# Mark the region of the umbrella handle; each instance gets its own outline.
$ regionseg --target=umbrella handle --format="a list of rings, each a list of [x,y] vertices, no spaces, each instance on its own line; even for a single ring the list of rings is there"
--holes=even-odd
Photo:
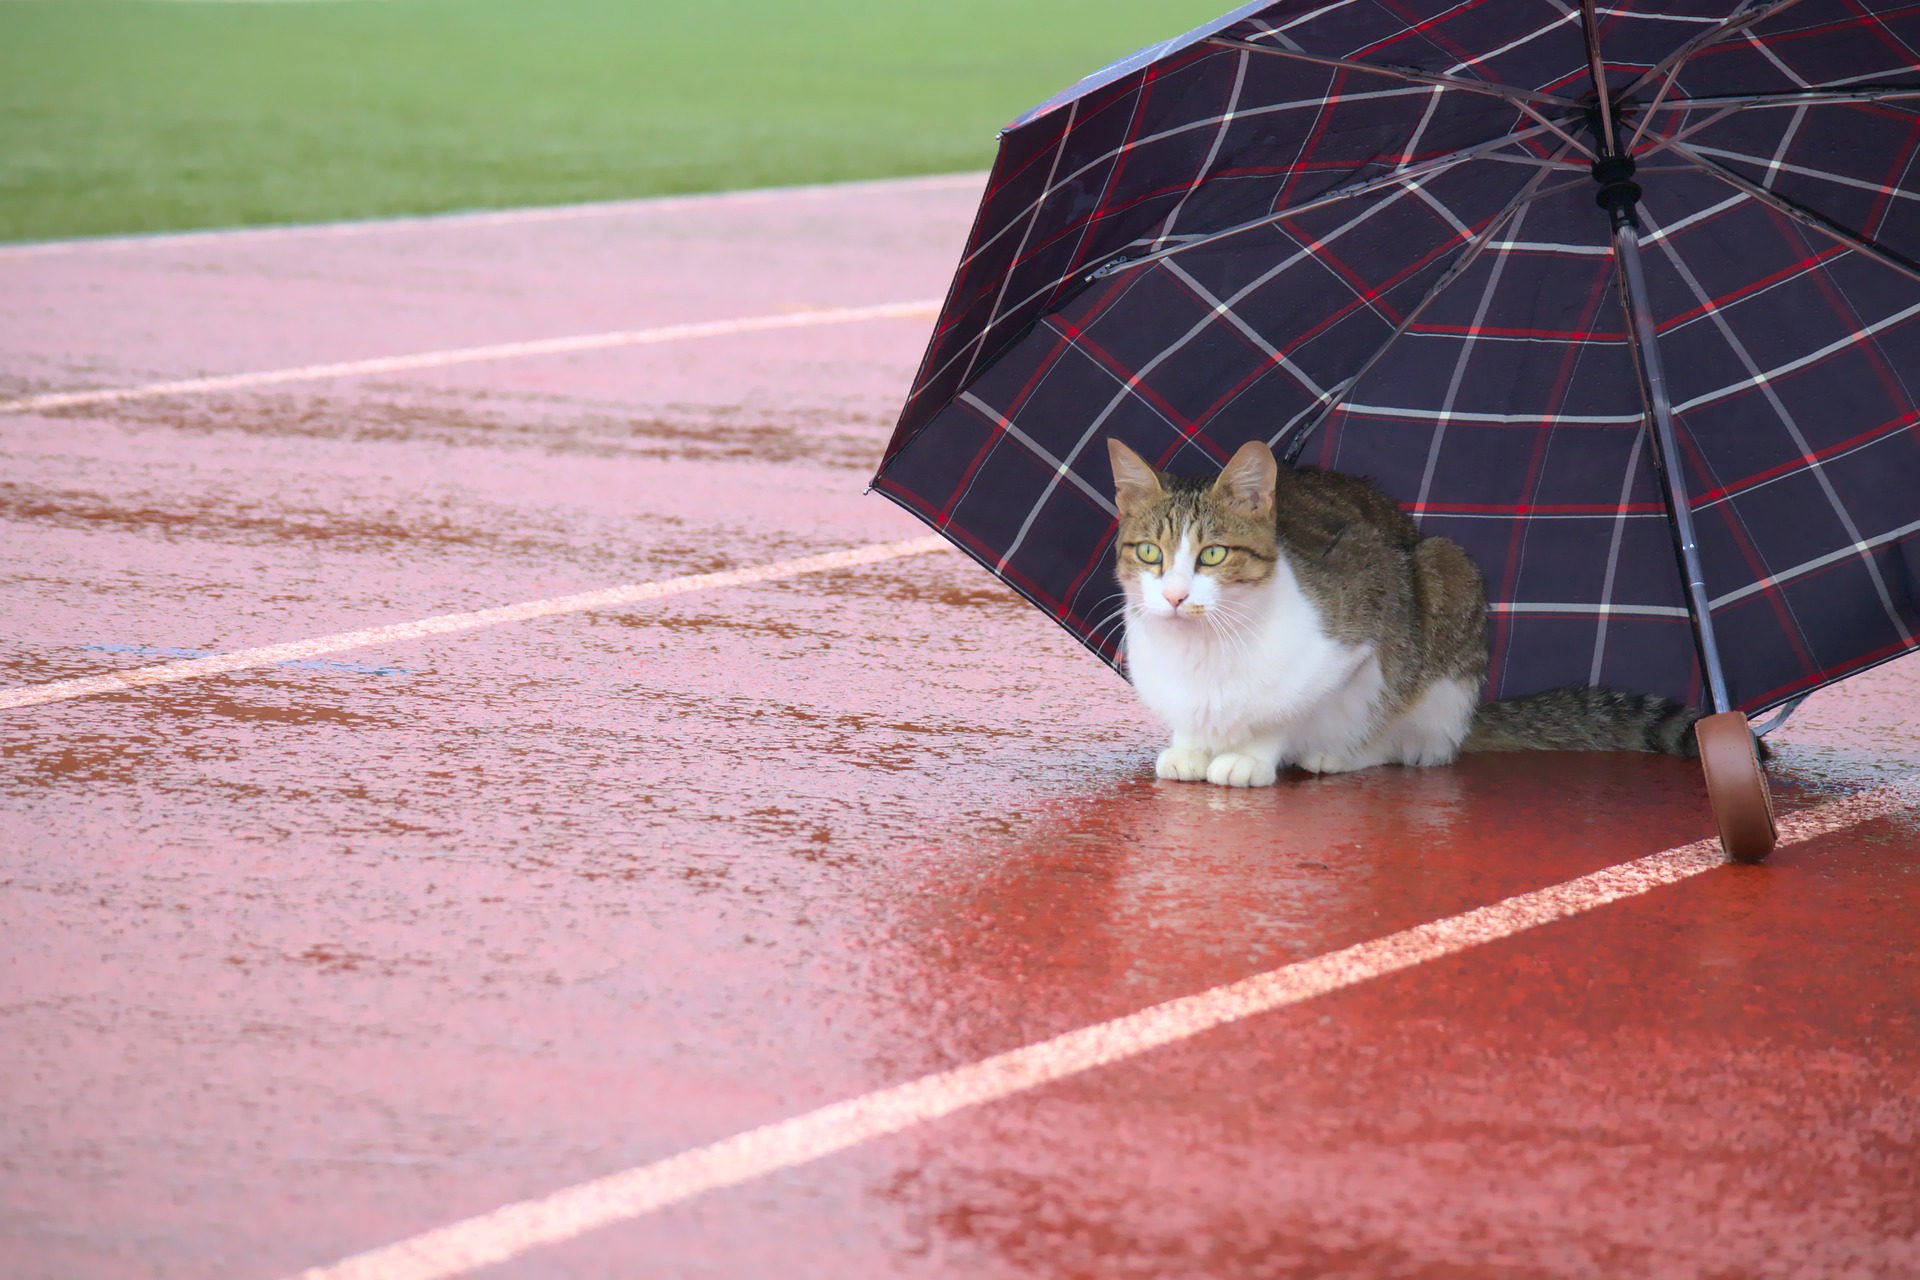
[[[1733,860],[1756,863],[1766,858],[1778,840],[1770,789],[1758,754],[1757,741],[1743,712],[1728,711],[1701,718],[1696,724],[1695,732],[1711,805],[1723,849]]]

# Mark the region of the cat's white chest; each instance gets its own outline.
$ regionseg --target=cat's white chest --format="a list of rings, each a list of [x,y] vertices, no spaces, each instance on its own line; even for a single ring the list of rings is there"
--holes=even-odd
[[[1129,676],[1141,700],[1180,736],[1225,747],[1270,728],[1302,728],[1338,709],[1332,704],[1358,700],[1363,718],[1378,684],[1378,667],[1368,646],[1345,645],[1328,636],[1317,612],[1282,563],[1267,588],[1232,612],[1230,620],[1139,618],[1130,621],[1125,642]],[[1361,689],[1370,668],[1375,689]]]

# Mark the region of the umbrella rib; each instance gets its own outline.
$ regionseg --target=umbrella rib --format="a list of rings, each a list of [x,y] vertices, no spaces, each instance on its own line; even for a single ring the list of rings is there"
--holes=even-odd
[[[1449,267],[1372,354],[1349,379],[1330,394],[1325,404],[1311,421],[1299,430],[1284,453],[1283,462],[1292,466],[1313,434],[1345,402],[1361,381],[1439,296],[1465,272],[1492,241],[1510,222],[1520,208],[1537,195],[1538,189],[1550,171],[1542,169],[1499,211],[1484,230],[1465,246]],[[1281,429],[1268,443],[1271,448],[1292,429],[1307,409]]]
[[[1615,135],[1614,110],[1606,79],[1604,58],[1600,50],[1594,0],[1581,0],[1582,26],[1589,64],[1589,72],[1600,115],[1600,124],[1598,152],[1603,155],[1618,148]]]
[[[1407,183],[1486,155],[1499,148],[1540,135],[1545,130],[1535,126],[1415,165],[1396,169],[1385,174],[1336,189],[1299,205],[1154,252],[1136,257],[1118,256],[1085,275],[1088,281],[1100,279],[1122,270],[1130,270],[1197,247],[1294,217],[1392,185]],[[1535,157],[1529,159],[1544,166],[1552,163]]]
[[[1583,154],[1590,156],[1594,155],[1593,148],[1581,142],[1528,103],[1515,103],[1526,114],[1545,126],[1566,143]]]
[[[1646,74],[1628,90],[1629,95],[1642,88],[1653,75],[1659,74],[1662,66],[1667,68],[1659,90],[1654,99],[1644,110],[1625,150],[1631,155],[1652,122],[1653,112],[1662,109],[1663,103],[1688,59],[1701,49],[1728,36],[1745,30],[1758,21],[1781,11],[1799,0],[1786,0],[1748,16],[1751,0],[1746,1],[1720,25],[1692,41]]]
[[[1636,127],[1624,149],[1626,154],[1632,155],[1652,120],[1654,111],[1658,110],[1675,83],[1678,75],[1686,60],[1683,56],[1669,70],[1651,104],[1642,112]]]
[[[1797,4],[1801,0],[1773,0],[1769,3],[1756,5],[1753,0],[1743,0],[1742,4],[1719,25],[1701,33],[1651,68],[1623,94],[1623,98],[1638,92],[1657,78],[1671,74],[1677,75],[1681,65],[1704,48],[1748,29],[1759,22],[1776,15]]]
[[[1693,51],[1687,46],[1682,46],[1682,50],[1671,59],[1672,63],[1667,69],[1667,79],[1661,80],[1661,91],[1653,95],[1653,100],[1640,115],[1640,125],[1634,126],[1634,135],[1626,141],[1626,154],[1632,155],[1647,131],[1647,125],[1653,124],[1653,114],[1661,108],[1661,102],[1665,102],[1668,93],[1680,77],[1680,69],[1686,66],[1686,59],[1693,57]],[[1743,6],[1739,9],[1728,15],[1728,21],[1740,16]],[[1702,34],[1718,38],[1718,26],[1714,31]],[[1639,83],[1634,84],[1634,89],[1645,83],[1645,78]],[[1724,27],[1725,23],[1719,23]]]
[[[1646,109],[1650,113],[1655,110],[1682,111],[1712,107],[1736,110],[1777,106],[1866,104],[1895,100],[1920,98],[1920,88],[1908,86],[1884,86],[1842,91],[1822,90],[1798,90],[1779,93],[1680,98],[1663,103],[1656,102]]]
[[[1492,162],[1521,165],[1552,172],[1572,172],[1580,174],[1586,180],[1590,174],[1590,164],[1574,161],[1561,161],[1528,156],[1520,156],[1494,151],[1477,158]],[[1585,144],[1573,143],[1579,147],[1584,152]]]
[[[1635,156],[1636,162],[1643,161],[1680,144],[1693,135],[1738,112],[1739,107],[1725,107],[1703,120],[1686,125],[1671,136],[1662,138]]]
[[[1678,142],[1668,144],[1667,148],[1696,166],[1791,219],[1915,280],[1920,282],[1920,264],[1840,225],[1828,220],[1816,212],[1772,192]]]
[[[1578,109],[1582,104],[1560,96],[1449,76],[1391,64],[1377,64],[1312,53],[1233,37],[1215,36],[1208,39],[1207,43],[1223,47],[1246,50],[1334,68],[1382,75],[1407,81],[1496,97],[1526,109],[1524,104],[1536,104],[1566,109]]]

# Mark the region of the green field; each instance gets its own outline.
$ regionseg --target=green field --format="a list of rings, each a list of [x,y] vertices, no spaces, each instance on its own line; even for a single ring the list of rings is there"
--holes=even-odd
[[[1227,0],[840,0],[660,3],[652,0],[342,0],[330,3],[193,3],[0,0],[0,240],[372,216],[975,169],[990,163],[994,131],[1013,115],[1116,56],[1200,22],[1227,7]]]

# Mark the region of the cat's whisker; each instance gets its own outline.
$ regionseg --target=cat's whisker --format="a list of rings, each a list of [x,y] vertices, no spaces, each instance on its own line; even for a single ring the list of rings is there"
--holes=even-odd
[[[1086,631],[1097,641],[1104,641],[1107,629],[1119,627],[1137,614],[1137,607],[1124,591],[1115,591],[1093,602],[1096,609],[1111,601],[1119,601],[1119,606],[1107,614],[1102,614]]]
[[[1252,630],[1248,623],[1242,620],[1223,615],[1215,625],[1218,632],[1236,644],[1251,638]]]
[[[1225,626],[1243,625],[1251,620],[1251,614],[1244,606],[1235,601],[1223,598],[1212,606],[1207,616],[1218,625]]]
[[[1121,603],[1111,610],[1101,615],[1097,622],[1092,625],[1099,626],[1107,625],[1115,619],[1127,616],[1131,603],[1121,597]],[[1109,601],[1116,598],[1110,595],[1094,606],[1098,609]]]
[[[1129,603],[1123,603],[1120,607],[1093,624],[1089,628],[1089,634],[1097,641],[1102,641],[1106,638],[1105,633],[1113,628],[1122,626],[1139,615],[1137,607]]]
[[[1213,623],[1216,633],[1225,641],[1236,660],[1251,663],[1253,655],[1254,630],[1249,620],[1235,616],[1231,611],[1224,610],[1210,616],[1218,620]]]
[[[1250,620],[1234,618],[1224,618],[1222,629],[1236,644],[1249,645],[1254,643],[1256,635],[1256,628]]]

